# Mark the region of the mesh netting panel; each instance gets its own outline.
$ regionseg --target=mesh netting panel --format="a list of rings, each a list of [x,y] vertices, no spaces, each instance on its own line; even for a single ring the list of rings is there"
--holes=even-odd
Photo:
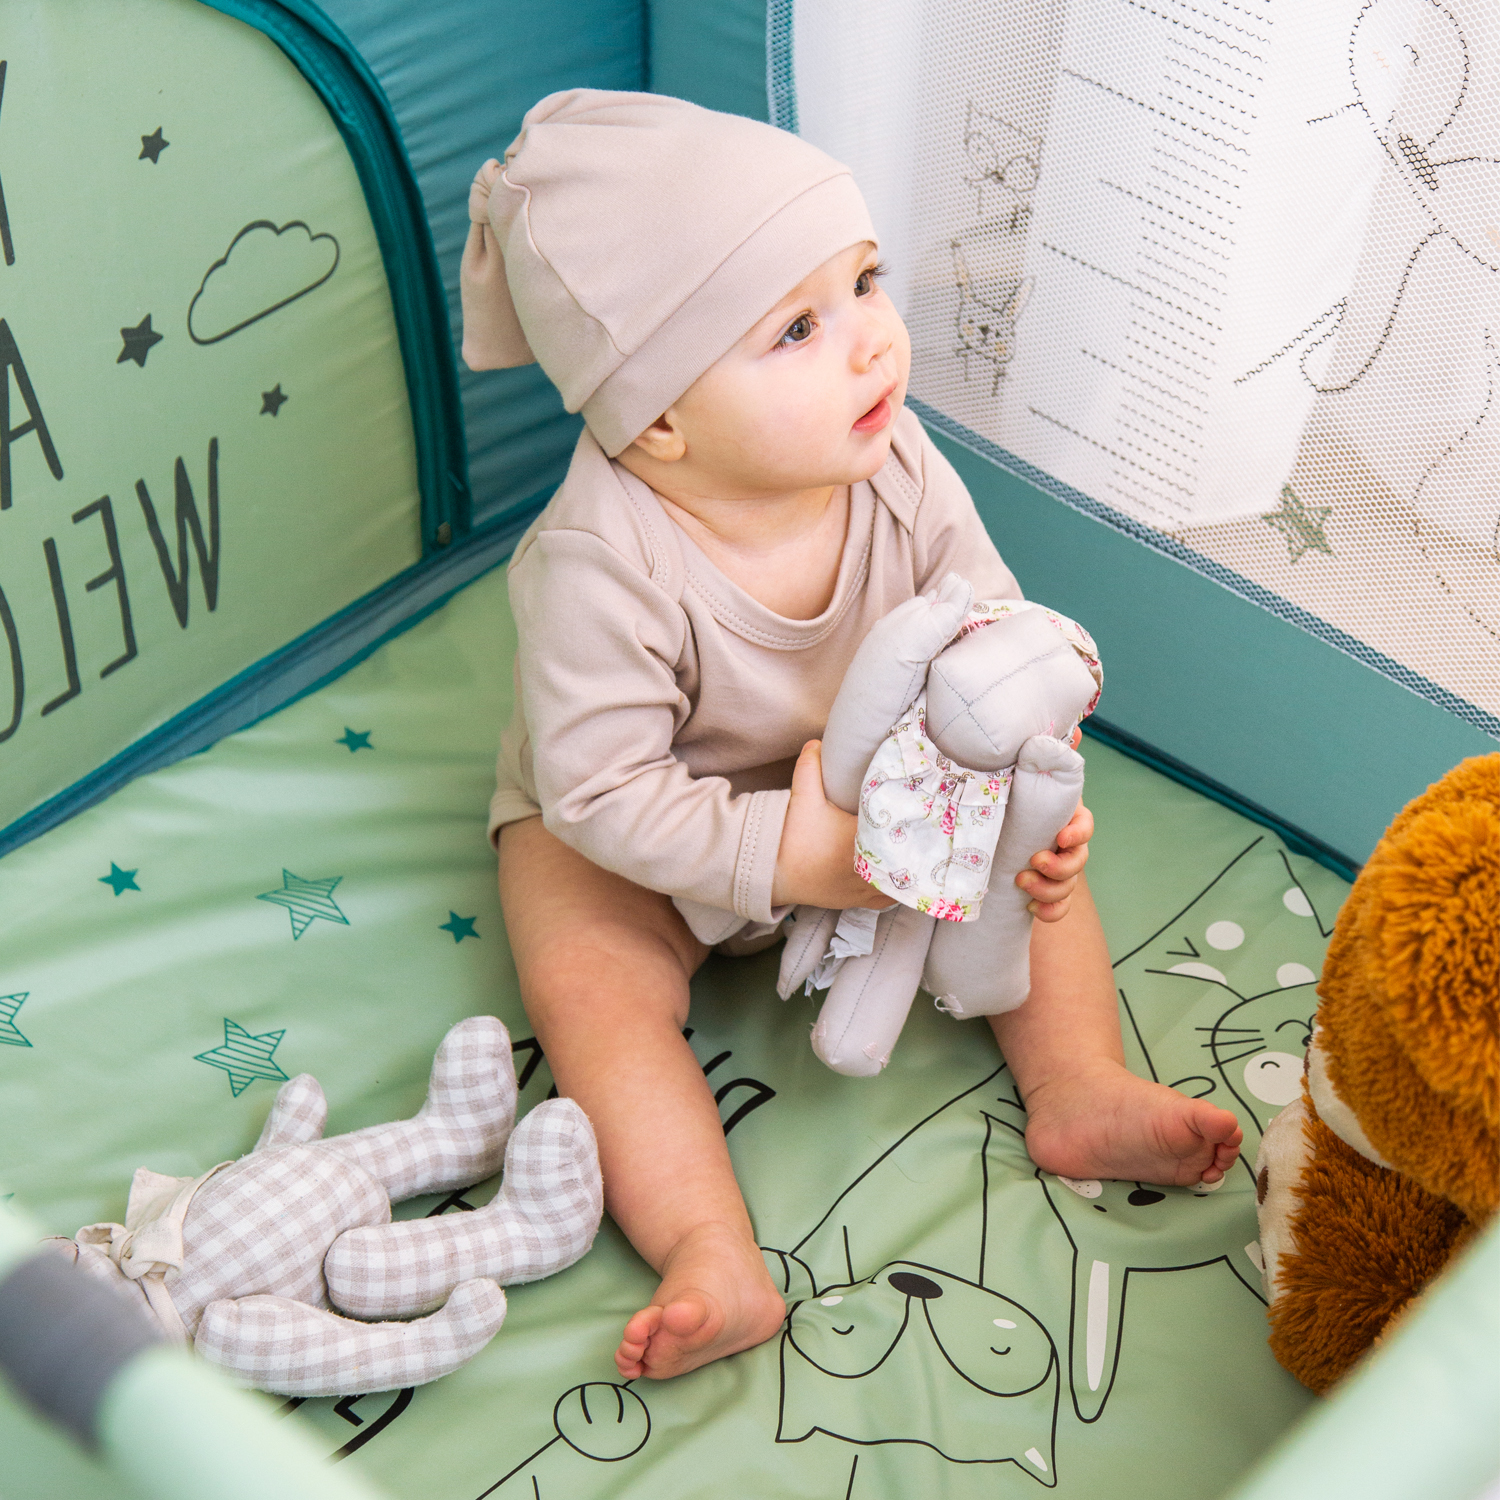
[[[968,437],[1011,453],[1134,530],[1144,525],[1206,571],[1318,631],[1495,733],[1500,723],[1500,273],[1500,5],[1492,0],[1000,0],[803,0],[779,46],[795,58],[795,118],[800,131],[852,165],[870,200],[914,343],[912,394]]]

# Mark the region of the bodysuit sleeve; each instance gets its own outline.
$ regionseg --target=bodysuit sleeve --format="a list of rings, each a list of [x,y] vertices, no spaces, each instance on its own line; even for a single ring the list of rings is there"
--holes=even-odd
[[[973,583],[976,599],[1022,599],[1020,585],[1006,566],[984,526],[963,481],[925,431],[920,428],[920,444],[904,444],[907,464],[919,463],[922,494],[913,529],[913,565],[917,592],[925,592],[938,586],[947,572],[956,572]]]
[[[656,891],[717,907],[754,921],[771,921],[771,885],[789,793],[783,790],[736,794],[723,776],[694,777],[672,752],[672,743],[692,708],[675,679],[688,628],[686,615],[660,586],[600,537],[585,531],[551,530],[537,535],[510,572],[510,595],[518,632],[517,678],[537,799],[547,829],[594,863]]]

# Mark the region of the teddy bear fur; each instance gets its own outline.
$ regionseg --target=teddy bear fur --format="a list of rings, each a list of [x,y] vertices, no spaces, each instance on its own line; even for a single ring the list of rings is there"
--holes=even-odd
[[[1302,1096],[1272,1122],[1262,1146],[1256,1174],[1274,1354],[1287,1369],[1315,1391],[1324,1392],[1350,1369],[1406,1306],[1495,1212],[1500,1195],[1500,812],[1500,753],[1466,761],[1402,810],[1364,867],[1337,922],[1320,983],[1315,1035]]]

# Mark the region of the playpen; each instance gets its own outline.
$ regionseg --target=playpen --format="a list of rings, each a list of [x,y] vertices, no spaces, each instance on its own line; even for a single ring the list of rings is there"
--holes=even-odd
[[[851,164],[870,202],[915,347],[911,403],[960,472],[1025,591],[1086,622],[1101,644],[1108,686],[1085,748],[1098,831],[1090,872],[1112,948],[1131,1065],[1239,1113],[1251,1162],[1261,1128],[1295,1094],[1323,949],[1350,877],[1401,804],[1500,735],[1500,450],[1490,409],[1500,374],[1500,26],[1486,0],[574,0],[8,0],[0,24],[0,1175],[18,1216],[0,1239],[0,1277],[25,1264],[31,1235],[119,1217],[134,1168],[189,1174],[249,1149],[280,1079],[315,1072],[340,1130],[414,1111],[439,1035],[464,1014],[498,1013],[517,1039],[525,1108],[551,1084],[518,1002],[483,831],[495,743],[512,691],[503,560],[563,474],[578,428],[537,368],[472,374],[454,361],[467,182],[542,94],[573,86],[655,90],[795,129]],[[1497,1242],[1492,1232],[1347,1388],[1319,1410],[1268,1354],[1249,1167],[1213,1193],[1068,1183],[1034,1169],[1020,1140],[1025,1115],[987,1034],[922,1012],[880,1080],[840,1079],[810,1056],[806,1002],[775,999],[775,955],[713,960],[696,982],[691,1026],[764,1247],[793,1311],[779,1339],[672,1383],[618,1382],[610,1357],[622,1318],[650,1295],[651,1274],[610,1226],[578,1266],[513,1293],[507,1326],[470,1366],[429,1387],[255,1408],[169,1366],[130,1381],[92,1458],[18,1403],[0,1400],[0,1494],[44,1500],[108,1491],[121,1471],[159,1495],[291,1493],[299,1453],[327,1456],[305,1493],[477,1496],[1089,1497],[1474,1496],[1498,1473]],[[882,1270],[907,1263],[944,1290],[868,1367],[827,1350],[844,1319],[893,1317]],[[1026,1389],[987,1389],[972,1358],[1014,1306],[1040,1330]],[[463,1212],[494,1183],[401,1213]]]

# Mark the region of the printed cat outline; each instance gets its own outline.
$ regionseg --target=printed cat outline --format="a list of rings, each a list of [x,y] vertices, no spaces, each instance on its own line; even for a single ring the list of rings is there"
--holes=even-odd
[[[1138,1072],[1195,1097],[1211,1097],[1238,1116],[1247,1141],[1239,1159],[1245,1186],[1253,1186],[1253,1160],[1260,1135],[1275,1113],[1296,1095],[1316,998],[1313,988],[1323,946],[1332,930],[1278,842],[1266,834],[1252,839],[1168,921],[1114,963],[1128,1063]],[[1208,917],[1234,913],[1246,918],[1263,905],[1267,861],[1273,861],[1284,889],[1279,912],[1246,932],[1231,950],[1214,950],[1207,939]],[[1148,1036],[1139,1011],[1143,996],[1163,985],[1200,987],[1198,1001],[1164,1008],[1179,1021],[1162,1034]],[[1275,973],[1300,970],[1296,983],[1262,984],[1273,970],[1270,954],[1276,958]],[[1246,1076],[1256,1069],[1266,1076],[1253,1080]]]

